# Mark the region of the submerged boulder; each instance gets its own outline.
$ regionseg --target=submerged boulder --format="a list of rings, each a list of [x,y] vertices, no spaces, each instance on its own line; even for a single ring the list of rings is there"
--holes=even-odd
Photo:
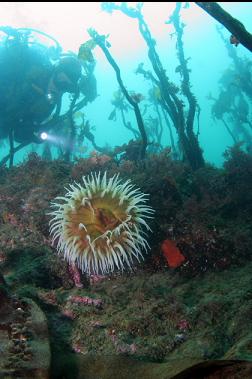
[[[50,357],[50,349],[47,322],[44,314],[37,304],[29,299],[19,299],[14,296],[9,295],[6,290],[1,287],[5,285],[3,277],[1,277],[0,298],[1,296],[0,309],[1,314],[0,331],[0,373],[5,378],[32,378],[49,379]]]

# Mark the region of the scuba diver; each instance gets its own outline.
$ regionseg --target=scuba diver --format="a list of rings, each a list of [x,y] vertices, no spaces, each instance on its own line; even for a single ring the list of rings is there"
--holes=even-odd
[[[53,125],[53,120],[57,120],[61,111],[62,96],[66,93],[72,94],[72,100],[76,101],[80,94],[84,94],[85,90],[83,85],[87,80],[94,79],[93,84],[95,94],[96,92],[96,82],[93,75],[83,75],[83,66],[74,54],[61,56],[61,48],[57,42],[56,48],[52,49],[35,41],[30,42],[31,32],[34,29],[16,29],[9,27],[0,27],[0,31],[4,32],[6,35],[0,42],[0,89],[1,93],[0,102],[0,139],[8,138],[21,144],[38,143],[44,142],[40,137],[40,133],[50,130]],[[47,36],[44,32],[34,31]]]

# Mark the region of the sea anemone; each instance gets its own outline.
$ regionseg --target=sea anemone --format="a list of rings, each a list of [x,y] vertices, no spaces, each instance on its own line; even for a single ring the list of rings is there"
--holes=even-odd
[[[145,204],[148,195],[142,193],[128,179],[124,184],[117,174],[107,180],[106,171],[102,177],[100,172],[91,174],[82,178],[83,184],[75,183],[71,185],[64,197],[56,197],[56,202],[52,202],[52,206],[57,209],[50,213],[53,217],[50,221],[50,232],[53,237],[53,244],[57,240],[57,250],[64,255],[64,259],[71,263],[76,263],[81,270],[89,274],[102,274],[124,269],[126,267],[132,268],[136,258],[139,262],[143,256],[141,250],[147,252],[148,244],[145,238],[146,232],[151,230],[145,220],[147,218],[152,218],[153,209]]]

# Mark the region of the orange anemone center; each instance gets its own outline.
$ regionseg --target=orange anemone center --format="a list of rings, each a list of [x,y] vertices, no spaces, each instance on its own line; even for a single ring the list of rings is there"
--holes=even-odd
[[[126,211],[128,204],[127,200],[121,205],[119,205],[120,198],[116,195],[113,199],[109,193],[102,197],[97,194],[96,196],[89,200],[87,204],[83,205],[80,199],[76,200],[74,210],[70,210],[68,214],[68,223],[65,225],[69,236],[76,237],[78,238],[78,246],[83,249],[87,246],[87,235],[89,235],[91,240],[92,241],[106,232],[111,231],[121,224],[121,222],[126,220],[127,216],[128,216]],[[85,227],[85,228],[81,226],[82,223]]]

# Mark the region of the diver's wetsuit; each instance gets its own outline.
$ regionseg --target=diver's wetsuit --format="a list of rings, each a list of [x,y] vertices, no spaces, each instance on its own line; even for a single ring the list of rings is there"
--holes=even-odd
[[[18,142],[39,142],[39,138],[33,133],[40,132],[40,123],[50,116],[56,105],[56,100],[52,96],[48,95],[48,84],[53,72],[53,66],[48,57],[46,56],[45,51],[38,46],[29,46],[17,43],[12,46],[1,46],[0,52],[0,138],[6,138],[12,130],[13,132],[14,140]]]

